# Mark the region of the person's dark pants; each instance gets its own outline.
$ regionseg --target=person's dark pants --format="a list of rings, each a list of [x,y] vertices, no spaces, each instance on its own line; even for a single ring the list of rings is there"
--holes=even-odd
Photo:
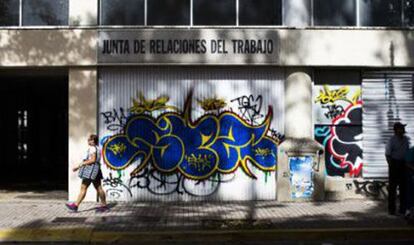
[[[399,187],[399,202],[400,204],[399,209],[399,213],[404,214],[406,210],[406,185],[407,181],[405,162],[402,160],[398,160],[392,159],[389,168],[389,174],[388,205],[388,209],[389,213],[394,214],[396,211],[396,199],[397,187]]]
[[[407,168],[407,182],[406,201],[406,209],[409,210],[413,208],[414,206],[414,170]]]

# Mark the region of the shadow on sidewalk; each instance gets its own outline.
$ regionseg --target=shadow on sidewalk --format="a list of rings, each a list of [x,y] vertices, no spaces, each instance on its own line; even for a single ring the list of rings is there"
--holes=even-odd
[[[61,201],[67,200],[68,195],[67,191],[53,190],[39,190],[35,189],[13,190],[7,190],[1,189],[0,192],[0,201],[34,201],[38,200],[47,201],[47,200],[54,201],[58,200]]]
[[[290,230],[303,231],[315,229],[327,230],[332,229],[349,229],[349,233],[356,232],[360,229],[392,229],[397,228],[410,229],[402,217],[390,216],[385,212],[387,204],[378,201],[374,202],[354,201],[330,202],[281,203],[273,201],[241,202],[162,202],[112,203],[110,212],[98,214],[94,212],[96,208],[88,208],[96,204],[92,203],[85,205],[85,209],[77,213],[62,213],[62,217],[55,217],[52,221],[44,219],[34,219],[9,231],[4,240],[12,240],[21,236],[21,230],[27,229],[32,231],[30,236],[41,240],[47,239],[59,241],[59,236],[63,234],[67,239],[73,237],[74,241],[90,239],[92,232],[109,232],[113,234],[125,232],[219,232],[239,230],[258,230],[262,231],[281,230]],[[350,209],[355,211],[344,212],[348,205],[361,205],[360,208]],[[33,230],[52,230],[60,232],[40,233],[36,235]],[[411,231],[414,240],[414,233],[412,229]],[[47,237],[40,236],[45,233]]]

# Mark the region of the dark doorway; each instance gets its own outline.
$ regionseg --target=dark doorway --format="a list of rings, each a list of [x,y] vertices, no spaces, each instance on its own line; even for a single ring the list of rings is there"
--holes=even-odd
[[[5,189],[50,190],[67,190],[67,176],[68,142],[68,79],[67,72],[48,71],[44,72],[23,71],[15,72],[0,75],[0,103],[2,110],[0,114],[0,131],[3,136],[0,142],[0,188]]]

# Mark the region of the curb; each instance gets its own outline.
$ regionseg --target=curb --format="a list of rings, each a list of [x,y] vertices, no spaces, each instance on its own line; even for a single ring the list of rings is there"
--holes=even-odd
[[[357,229],[353,228],[335,229],[300,229],[258,230],[204,231],[190,231],[186,232],[180,231],[133,232],[119,232],[95,231],[91,228],[45,229],[14,229],[0,230],[0,242],[93,242],[135,242],[140,241],[144,242],[155,241],[165,242],[174,241],[201,241],[205,242],[222,241],[261,241],[304,240],[308,241],[329,240],[414,240],[414,227],[402,227],[400,228],[365,228]]]
[[[89,241],[93,233],[93,229],[87,228],[60,229],[32,229],[18,228],[16,229],[12,229],[0,230],[0,242],[27,242],[31,241],[40,242],[50,242],[57,241],[55,242],[72,241],[79,241],[84,242]]]

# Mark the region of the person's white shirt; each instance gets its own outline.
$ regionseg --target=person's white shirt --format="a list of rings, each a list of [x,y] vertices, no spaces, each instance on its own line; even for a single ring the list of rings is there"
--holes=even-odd
[[[89,146],[87,150],[86,157],[86,159],[90,159],[91,156],[95,154],[96,154],[96,162],[100,163],[100,151],[98,146]]]

